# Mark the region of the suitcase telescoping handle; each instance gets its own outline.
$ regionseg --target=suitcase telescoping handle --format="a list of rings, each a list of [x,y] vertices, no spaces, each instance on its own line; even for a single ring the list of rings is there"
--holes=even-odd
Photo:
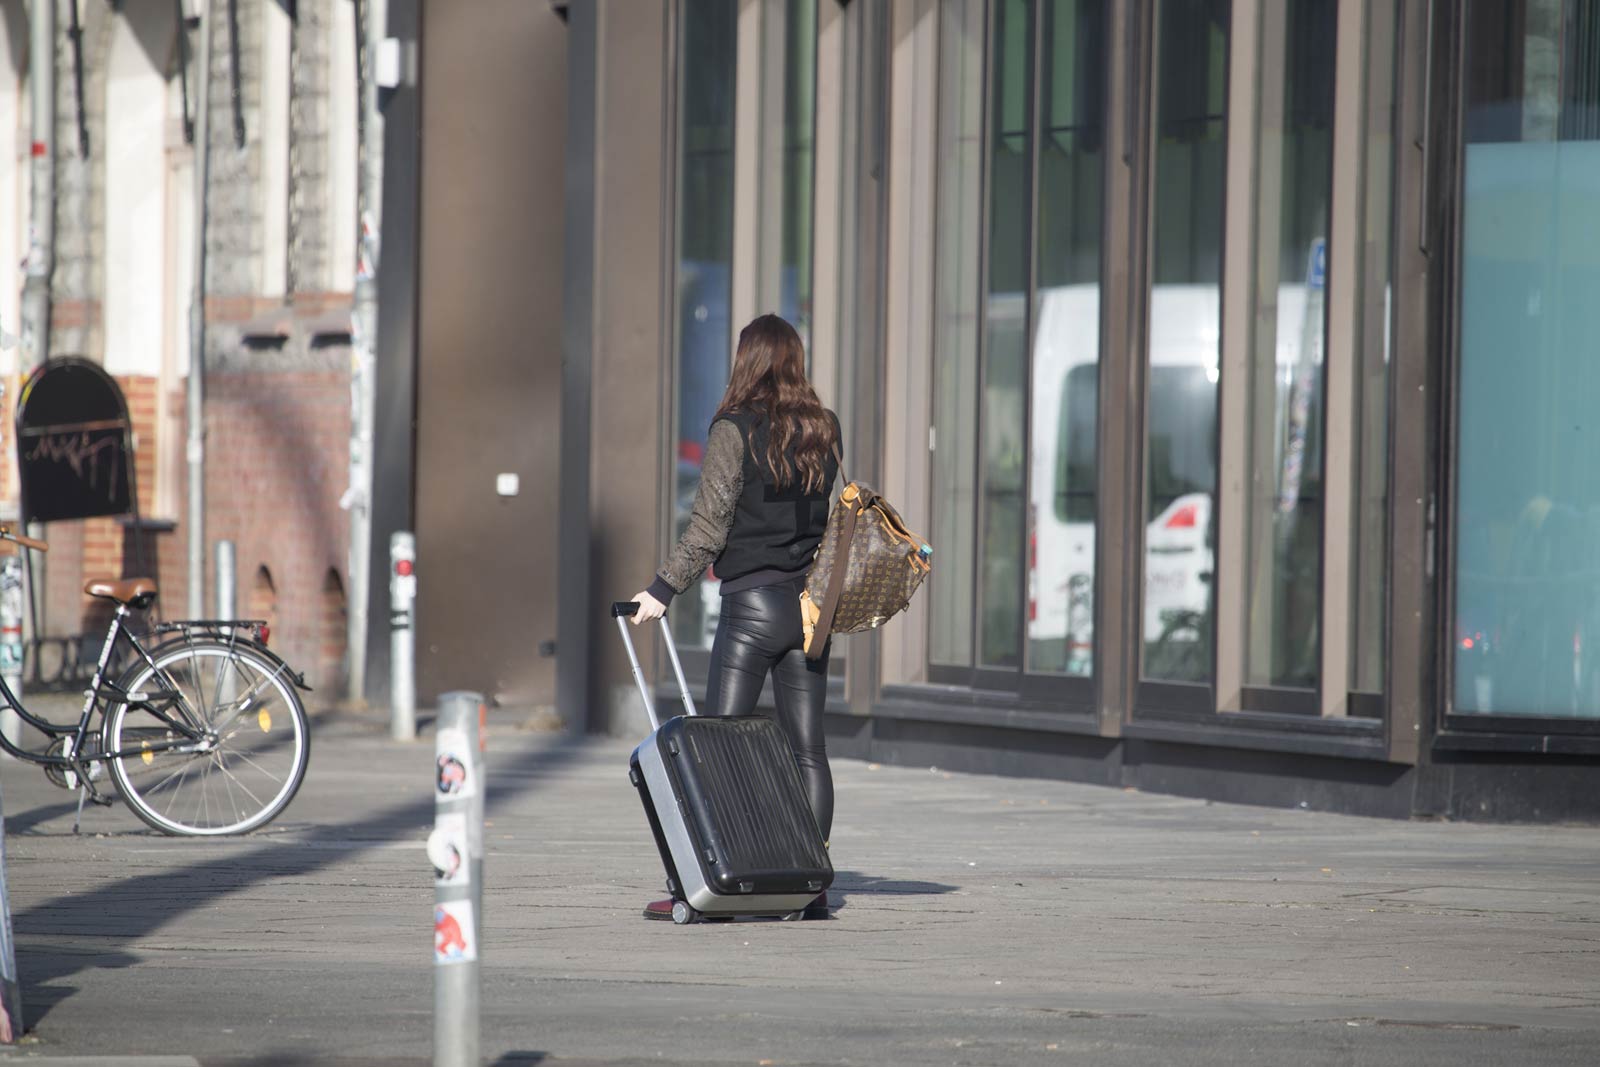
[[[660,723],[654,701],[647,683],[632,640],[628,621],[637,611],[640,605],[635,601],[613,602],[611,610],[626,648],[636,682],[642,697],[653,729],[659,728]],[[672,636],[667,618],[663,615],[660,620],[664,640],[679,688],[682,702],[687,714],[694,717],[697,713]]]

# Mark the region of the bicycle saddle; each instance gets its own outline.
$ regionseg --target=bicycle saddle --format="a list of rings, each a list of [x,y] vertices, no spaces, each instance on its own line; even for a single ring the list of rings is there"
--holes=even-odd
[[[157,586],[154,580],[147,578],[135,578],[119,580],[104,578],[97,578],[88,580],[84,587],[85,593],[93,597],[110,599],[123,604],[130,604],[137,600],[150,601],[157,595]]]

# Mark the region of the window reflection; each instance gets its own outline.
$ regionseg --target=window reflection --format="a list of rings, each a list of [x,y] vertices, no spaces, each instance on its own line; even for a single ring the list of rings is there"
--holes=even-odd
[[[805,344],[809,362],[811,346],[813,264],[813,196],[815,110],[816,0],[785,0],[784,109],[782,196],[782,244],[780,256],[780,314],[794,325]]]
[[[677,207],[675,282],[677,297],[675,351],[677,390],[676,478],[673,505],[673,538],[686,528],[698,482],[709,425],[726,386],[729,371],[735,85],[737,0],[682,0],[681,9],[676,181]],[[681,647],[709,647],[716,625],[720,604],[716,583],[708,577],[675,599],[671,607],[674,638]]]
[[[1458,399],[1454,651],[1455,709],[1460,712],[1600,718],[1600,483],[1593,458],[1600,452],[1600,362],[1595,359],[1595,338],[1600,335],[1600,263],[1594,251],[1600,244],[1600,4],[1575,0],[1472,0],[1468,7]]]
[[[1216,394],[1220,333],[1219,314],[1230,4],[1225,0],[1158,0],[1157,11],[1152,287],[1150,292],[1146,413],[1146,493],[1143,610],[1144,676],[1156,680],[1205,681],[1213,675],[1214,498],[1216,489]]]
[[[940,575],[923,594],[932,598],[929,614],[929,654],[931,664],[971,667],[973,652],[973,604],[976,551],[974,518],[977,511],[975,472],[979,325],[982,144],[985,7],[983,0],[952,0],[941,5],[938,218],[936,230],[933,455],[933,544],[938,546]]]
[[[1031,155],[1033,12],[1028,0],[999,0],[994,15],[989,144],[989,247],[981,424],[982,503],[980,522],[979,626],[979,662],[987,667],[1019,667],[1021,662],[1021,621],[1023,520],[1026,503],[1024,479],[1028,338],[1029,214]]]
[[[1247,685],[1315,688],[1320,674],[1319,643],[1322,501],[1322,429],[1326,300],[1326,243],[1330,213],[1336,3],[1332,0],[1291,0],[1263,7],[1259,58],[1257,276],[1254,297],[1255,348],[1251,351],[1248,452],[1245,676]]]
[[[1088,676],[1093,670],[1093,602],[1097,484],[1096,414],[1103,203],[1105,0],[1056,0],[1043,4],[1036,243],[1035,331],[1031,356],[1030,524],[1028,546],[1028,670]]]

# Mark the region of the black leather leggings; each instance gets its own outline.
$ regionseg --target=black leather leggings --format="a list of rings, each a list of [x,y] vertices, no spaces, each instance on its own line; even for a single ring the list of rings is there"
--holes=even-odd
[[[808,660],[803,651],[803,635],[798,598],[802,585],[787,582],[729,594],[721,598],[721,615],[712,647],[705,715],[742,716],[753,714],[767,674],[772,674],[777,718],[793,749],[809,801],[824,841],[830,839],[833,810],[833,786],[825,746],[823,719],[829,650],[817,661]]]

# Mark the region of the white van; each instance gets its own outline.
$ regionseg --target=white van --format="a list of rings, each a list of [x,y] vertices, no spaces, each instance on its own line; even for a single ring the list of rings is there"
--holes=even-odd
[[[1097,400],[1100,294],[1097,286],[1069,286],[1042,290],[1033,353],[1033,398],[1029,481],[1028,618],[1029,660],[1032,669],[1086,675],[1092,671],[1095,522],[1097,503]],[[1220,320],[1217,287],[1204,285],[1158,285],[1151,292],[1146,420],[1153,432],[1147,443],[1146,459],[1153,516],[1144,534],[1143,634],[1146,646],[1207,641],[1214,562],[1212,489],[1216,484],[1216,422]],[[1283,414],[1292,408],[1282,401],[1305,355],[1313,366],[1321,363],[1321,300],[1308,307],[1306,285],[1280,285],[1277,316],[1294,328],[1280,331],[1275,465],[1285,477],[1299,478],[1286,458],[1295,451]]]

